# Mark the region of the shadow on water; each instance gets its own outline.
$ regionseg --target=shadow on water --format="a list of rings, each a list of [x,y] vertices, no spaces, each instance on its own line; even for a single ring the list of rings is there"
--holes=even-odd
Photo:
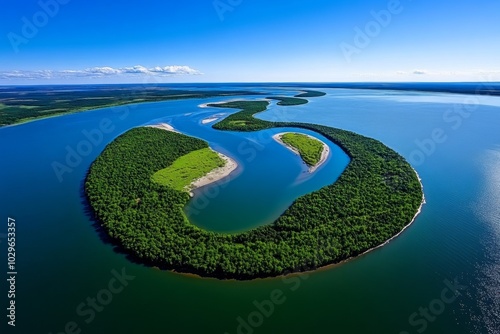
[[[164,270],[170,269],[166,267],[163,268],[153,263],[149,263],[145,260],[131,254],[123,247],[117,239],[111,237],[99,221],[94,210],[93,209],[85,192],[85,184],[87,177],[88,171],[86,177],[81,181],[80,186],[80,202],[82,206],[84,214],[88,218],[91,223],[91,225],[97,234],[99,238],[103,243],[112,247],[113,251],[117,254],[123,255],[126,259],[135,264],[150,267],[155,267]]]

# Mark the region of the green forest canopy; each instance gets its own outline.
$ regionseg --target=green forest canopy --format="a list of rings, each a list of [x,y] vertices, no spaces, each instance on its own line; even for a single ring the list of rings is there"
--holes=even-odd
[[[316,139],[306,135],[298,133],[286,133],[280,136],[282,141],[286,144],[296,149],[299,153],[303,161],[309,166],[315,166],[321,159],[321,157],[324,147],[323,143]]]
[[[401,156],[378,141],[351,132],[318,125],[295,123],[272,123],[252,118],[250,113],[266,110],[262,101],[227,103],[224,107],[244,106],[242,111],[230,116],[214,126],[243,128],[244,130],[274,127],[295,127],[315,131],[341,147],[351,159],[350,164],[335,183],[299,198],[272,224],[237,234],[225,234],[204,230],[189,222],[182,209],[189,200],[188,194],[153,182],[150,177],[158,171],[167,167],[182,156],[207,147],[207,142],[180,134],[153,128],[136,128],[122,135],[109,145],[91,166],[85,184],[86,195],[99,221],[110,236],[127,252],[142,262],[168,269],[211,277],[245,279],[267,277],[313,269],[350,258],[381,244],[401,231],[413,218],[423,199],[421,185],[414,170]]]

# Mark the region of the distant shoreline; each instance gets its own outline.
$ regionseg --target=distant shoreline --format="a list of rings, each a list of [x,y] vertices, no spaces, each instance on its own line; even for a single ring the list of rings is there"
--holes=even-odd
[[[281,83],[279,87],[285,89],[303,89],[301,92],[305,91],[304,89],[339,89],[360,90],[385,91],[406,92],[439,93],[454,95],[467,95],[480,97],[491,96],[495,97],[500,96],[500,82],[447,82],[435,83],[431,82],[413,83],[409,82],[393,83],[382,82],[376,83],[357,83],[353,82],[339,83],[307,83]],[[19,119],[9,124],[0,124],[0,128],[17,126],[36,121],[46,119],[83,112],[101,109],[148,103],[162,102],[197,98],[189,96],[181,97],[167,97],[157,100],[115,102],[107,104],[72,109],[65,112],[58,112],[47,115],[41,115]],[[67,87],[79,87],[92,86],[89,84],[70,84],[68,85],[60,85],[56,88]],[[198,105],[201,108],[208,108],[207,104],[219,104],[224,102],[215,102]],[[19,85],[25,87],[31,87],[44,86],[46,85]],[[20,87],[17,85],[0,85],[0,87]],[[110,84],[109,87],[119,87],[123,84]],[[204,98],[231,96],[226,94],[226,95],[203,97]],[[141,88],[149,86],[141,84]],[[240,99],[235,99],[227,102],[232,102]],[[53,90],[57,93],[57,88]],[[260,93],[255,91],[255,95]]]

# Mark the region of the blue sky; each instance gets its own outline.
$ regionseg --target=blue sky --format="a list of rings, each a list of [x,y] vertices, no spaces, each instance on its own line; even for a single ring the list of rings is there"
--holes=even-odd
[[[101,83],[136,82],[299,82],[313,81],[330,82],[389,81],[500,81],[500,46],[498,42],[500,2],[496,0],[433,1],[429,0],[277,0],[273,1],[255,0],[151,0],[118,2],[109,0],[21,0],[4,3],[0,17],[0,84]]]

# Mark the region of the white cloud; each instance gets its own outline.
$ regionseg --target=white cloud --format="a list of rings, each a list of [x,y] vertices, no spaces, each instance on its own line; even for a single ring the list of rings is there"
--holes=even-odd
[[[164,67],[155,67],[151,69],[150,70],[150,71],[155,73],[172,74],[181,74],[192,75],[201,74],[196,70],[189,68],[191,67],[185,66],[168,66]]]
[[[425,70],[414,70],[412,73],[412,74],[417,75],[425,75],[429,73]]]
[[[130,67],[126,67],[122,69],[124,73],[138,73],[147,74],[151,71],[144,67],[145,66],[138,65],[136,66]]]
[[[117,68],[109,67],[96,67],[79,70],[62,70],[58,71],[52,70],[26,70],[4,71],[0,71],[0,79],[43,79],[76,78],[84,77],[97,78],[116,76],[129,76],[147,75],[161,77],[188,75],[202,75],[200,71],[193,69],[188,66],[171,66],[147,68],[141,65],[137,65],[132,67]]]

